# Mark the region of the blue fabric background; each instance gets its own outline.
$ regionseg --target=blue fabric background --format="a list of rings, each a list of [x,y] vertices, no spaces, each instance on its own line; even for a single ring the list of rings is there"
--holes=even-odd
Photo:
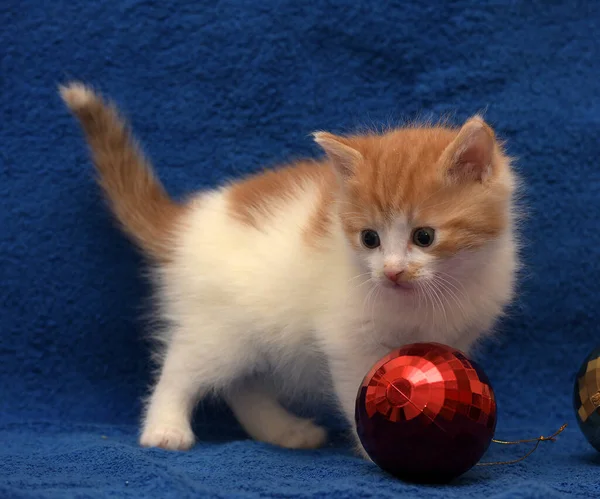
[[[211,2],[140,0],[69,1],[5,0],[0,4],[0,286],[0,496],[5,497],[425,497],[589,497],[599,494],[600,455],[587,444],[575,424],[570,398],[574,374],[587,353],[599,342],[600,279],[598,219],[600,111],[600,3],[589,1],[463,1],[393,2],[357,0],[226,0]],[[136,439],[140,402],[149,379],[148,345],[144,341],[142,318],[149,294],[137,253],[115,228],[101,202],[80,132],[56,95],[56,85],[70,78],[85,79],[116,100],[124,108],[169,190],[177,196],[292,157],[318,153],[308,136],[316,128],[342,132],[364,125],[397,123],[406,118],[451,116],[457,121],[482,110],[518,158],[530,217],[524,227],[526,271],[518,300],[496,341],[488,345],[479,360],[495,386],[499,405],[498,438],[521,438],[552,432],[565,421],[572,424],[560,439],[514,467],[475,468],[450,487],[424,487],[402,484],[353,456],[343,438],[334,432],[332,445],[316,452],[290,452],[247,440],[228,412],[218,405],[205,406],[196,420],[200,444],[187,454],[138,449]],[[491,447],[487,460],[515,457],[527,450]]]

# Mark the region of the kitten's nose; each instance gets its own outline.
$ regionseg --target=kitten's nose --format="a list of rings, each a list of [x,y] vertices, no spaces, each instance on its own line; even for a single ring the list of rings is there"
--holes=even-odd
[[[395,283],[397,282],[401,275],[402,275],[403,271],[393,270],[384,270],[384,275],[391,281]]]

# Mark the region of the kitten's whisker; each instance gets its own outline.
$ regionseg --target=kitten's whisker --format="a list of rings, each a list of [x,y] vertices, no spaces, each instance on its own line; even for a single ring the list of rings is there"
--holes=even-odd
[[[348,280],[348,283],[350,283],[355,280],[362,277],[369,276],[371,275],[371,272],[367,272],[356,275]]]
[[[463,284],[460,280],[448,273],[441,271],[439,271],[439,270],[434,273],[437,275],[444,276],[458,284],[460,287],[464,289],[464,285]]]
[[[372,301],[371,312],[371,322],[373,326],[373,330],[376,331],[377,329],[375,322],[375,307],[377,303],[377,300],[381,292],[381,286],[376,286],[375,288],[376,290]]]
[[[430,309],[432,310],[436,309],[435,308],[432,300],[431,302],[431,306],[430,308],[429,305],[430,300],[431,296],[430,295],[429,285],[426,281],[424,282],[423,283],[423,287],[425,302],[425,306],[427,314],[426,317],[426,321],[430,320],[429,319],[429,315]],[[432,320],[432,324],[430,325],[434,326],[435,319],[434,315],[432,315],[433,319]]]
[[[436,277],[441,279],[449,285],[453,286],[456,291],[460,293],[464,298],[467,303],[471,304],[472,302],[471,298],[467,292],[462,282],[457,279],[449,274],[442,272],[436,272]],[[459,286],[457,286],[447,279],[451,279]],[[445,276],[446,278],[442,277]]]
[[[371,278],[369,278],[369,279],[359,284],[355,285],[355,289],[358,289],[368,283],[373,283],[371,284],[376,285],[377,281]]]
[[[463,305],[463,304],[456,294],[441,281],[435,281],[435,283],[442,289],[438,290],[442,293],[446,292],[455,302],[459,310],[463,316],[466,320],[468,317]]]
[[[417,305],[417,309],[420,309],[421,307],[422,295],[421,291],[421,287],[418,283],[416,287],[416,292],[418,299]]]
[[[368,308],[369,301],[373,294],[377,286],[373,285],[369,290],[367,293],[365,298],[363,302],[363,309],[362,314],[364,317],[367,308]]]
[[[438,291],[433,285],[433,283],[431,283],[431,290],[435,298],[437,303],[439,303],[442,312],[444,316],[444,321],[447,325],[448,319],[443,301],[439,295]]]
[[[459,288],[455,285],[441,276],[440,275],[436,275],[433,280],[434,282],[438,282],[443,283],[447,286],[448,286],[459,294],[466,299],[468,299],[468,295],[467,294],[464,290]]]
[[[441,292],[442,291],[449,294],[451,298],[452,298],[458,303],[456,304],[461,304],[461,301],[459,297],[456,293],[452,288],[448,286],[448,284],[441,280],[437,279],[435,279],[434,281],[433,279],[433,284],[439,288]]]
[[[425,321],[426,325],[430,319],[430,311],[428,295],[426,286],[419,284],[418,288],[419,290],[419,301],[418,303],[419,309],[425,309]]]

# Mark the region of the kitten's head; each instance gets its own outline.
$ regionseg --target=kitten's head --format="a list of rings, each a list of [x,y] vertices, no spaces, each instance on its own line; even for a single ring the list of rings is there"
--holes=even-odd
[[[448,274],[454,262],[463,255],[476,251],[498,237],[510,227],[511,200],[515,182],[508,161],[491,128],[478,116],[467,121],[459,130],[442,127],[404,128],[384,134],[341,137],[323,132],[315,133],[315,139],[325,150],[334,168],[340,184],[339,215],[349,244],[373,279],[387,286],[407,290],[433,279],[437,275]]]

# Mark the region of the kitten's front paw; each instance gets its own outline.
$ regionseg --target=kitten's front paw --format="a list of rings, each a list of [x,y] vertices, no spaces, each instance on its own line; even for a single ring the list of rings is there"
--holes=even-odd
[[[315,425],[312,421],[304,419],[297,419],[292,422],[274,439],[272,443],[285,448],[296,449],[312,449],[320,447],[324,444],[327,439],[327,433],[325,429],[319,426]]]
[[[190,428],[178,428],[171,426],[153,426],[145,428],[140,438],[140,445],[144,447],[158,447],[166,450],[181,451],[190,449],[195,444],[195,437]]]

